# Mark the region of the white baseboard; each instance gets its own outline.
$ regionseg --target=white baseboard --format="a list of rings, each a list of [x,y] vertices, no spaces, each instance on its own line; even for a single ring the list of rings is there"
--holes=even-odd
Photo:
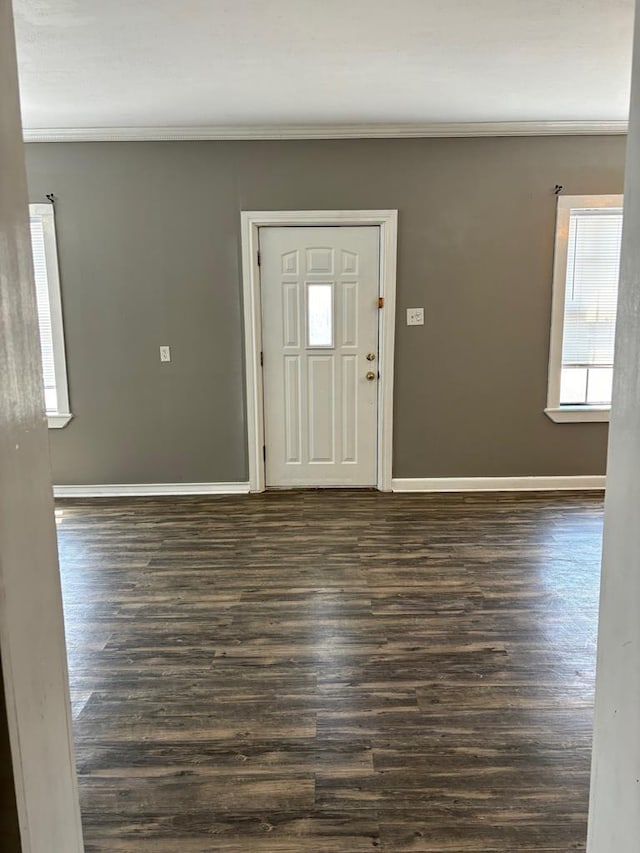
[[[214,495],[249,494],[249,484],[245,482],[224,482],[220,483],[174,483],[83,485],[53,485],[54,497],[65,498],[117,497],[180,495]]]
[[[393,478],[392,483],[392,492],[455,492],[478,491],[524,491],[547,490],[601,490],[605,488],[605,476],[566,476],[532,477],[517,477],[421,478]],[[219,483],[175,483],[129,484],[65,485],[53,485],[54,496],[60,498],[72,498],[200,495],[218,495],[249,494],[248,482],[223,482]]]
[[[518,477],[466,477],[444,478],[396,478],[392,480],[392,492],[439,492],[484,491],[524,491],[547,490],[600,490],[605,488],[605,476],[549,476],[545,477],[527,476]]]

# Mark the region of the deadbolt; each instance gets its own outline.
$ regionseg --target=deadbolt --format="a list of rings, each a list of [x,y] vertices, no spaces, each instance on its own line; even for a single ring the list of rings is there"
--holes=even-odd
[[[370,381],[373,381],[376,377],[376,373],[373,371],[368,371],[366,374],[366,379]]]
[[[375,360],[376,356],[374,352],[370,352],[366,355],[366,359],[370,362]]]

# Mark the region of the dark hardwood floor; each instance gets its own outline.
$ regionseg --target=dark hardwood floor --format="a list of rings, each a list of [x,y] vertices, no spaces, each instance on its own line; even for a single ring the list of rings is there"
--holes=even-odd
[[[218,498],[58,501],[60,546],[81,799],[87,853],[357,853],[374,850],[398,853],[445,853],[585,850],[602,508],[600,494],[391,495],[365,491],[310,491]]]

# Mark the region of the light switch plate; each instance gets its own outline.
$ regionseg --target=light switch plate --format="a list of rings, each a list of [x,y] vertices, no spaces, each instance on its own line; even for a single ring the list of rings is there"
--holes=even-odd
[[[408,326],[424,325],[424,308],[408,308],[406,311],[406,322]]]
[[[171,360],[170,346],[160,346],[160,362],[170,362]]]

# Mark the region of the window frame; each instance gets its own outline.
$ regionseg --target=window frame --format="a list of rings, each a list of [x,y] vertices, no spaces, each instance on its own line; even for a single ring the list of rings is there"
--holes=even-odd
[[[49,428],[63,428],[69,423],[73,416],[70,409],[61,295],[55,223],[54,205],[45,203],[29,204],[29,215],[38,217],[42,220],[45,259],[51,321],[54,367],[56,384],[57,408],[56,412],[46,412]]]
[[[611,405],[561,405],[560,396],[565,310],[566,282],[568,259],[568,243],[571,211],[574,209],[623,207],[623,194],[603,194],[599,195],[558,195],[555,237],[550,344],[548,374],[547,404],[544,412],[554,423],[581,422],[609,422]]]

